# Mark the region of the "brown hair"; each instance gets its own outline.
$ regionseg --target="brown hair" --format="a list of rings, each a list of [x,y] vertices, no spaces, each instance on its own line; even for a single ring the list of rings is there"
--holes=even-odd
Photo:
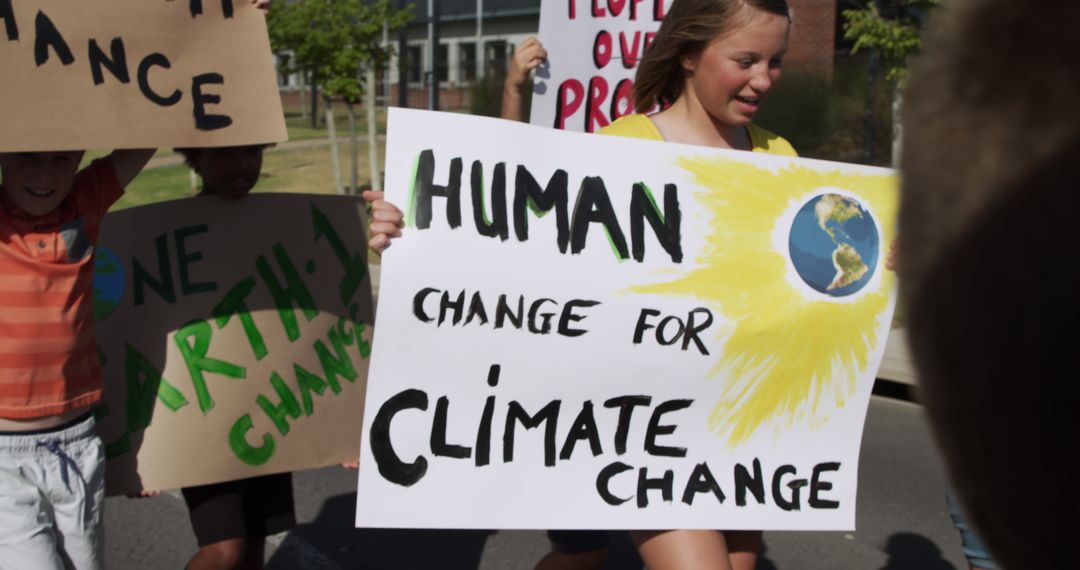
[[[790,18],[787,0],[675,0],[664,18],[658,33],[641,60],[635,79],[635,112],[644,113],[657,104],[664,105],[673,103],[682,93],[685,86],[685,78],[682,60],[685,56],[699,53],[714,38],[733,29],[738,18],[748,8]]]

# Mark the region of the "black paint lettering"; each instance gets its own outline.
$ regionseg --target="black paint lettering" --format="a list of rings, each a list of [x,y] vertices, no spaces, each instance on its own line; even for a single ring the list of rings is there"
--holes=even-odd
[[[507,295],[503,294],[499,297],[496,309],[496,314],[494,328],[498,329],[503,327],[506,319],[509,319],[511,324],[516,328],[520,329],[524,321],[525,312],[524,309],[524,300],[523,296],[519,296],[516,313],[513,312],[511,308],[507,303]]]
[[[430,438],[430,448],[434,456],[457,458],[471,458],[472,451],[469,447],[447,443],[448,406],[449,402],[448,397],[442,395],[437,402],[433,422]]]
[[[158,278],[151,275],[136,258],[132,257],[132,278],[133,302],[136,307],[143,305],[146,301],[144,286],[149,286],[161,299],[170,304],[176,303],[176,293],[171,271],[171,266],[166,233],[156,236],[154,241],[158,267]]]
[[[155,92],[150,86],[148,77],[150,68],[155,66],[167,69],[171,68],[171,64],[167,57],[160,53],[151,53],[142,59],[137,69],[137,83],[142,94],[150,101],[162,107],[168,107],[176,104],[182,99],[182,94],[180,90],[174,90],[169,96],[162,96]]]
[[[638,472],[637,501],[638,508],[646,508],[648,505],[648,491],[651,489],[657,489],[661,490],[662,496],[662,501],[670,503],[673,499],[673,488],[674,474],[672,470],[666,470],[661,478],[648,478],[647,467],[641,467]]]
[[[488,323],[488,319],[484,305],[479,292],[474,292],[470,300],[470,304],[464,324],[467,325],[471,323],[474,319],[479,319],[481,325]]]
[[[3,19],[5,23],[5,30],[9,41],[17,41],[19,38],[18,28],[11,0],[0,0],[0,19]]]
[[[558,415],[561,404],[561,400],[553,400],[546,405],[538,412],[534,416],[530,416],[517,401],[511,401],[508,407],[504,432],[504,444],[503,459],[504,463],[513,462],[515,433],[515,427],[518,422],[527,429],[534,429],[545,423],[544,449],[545,453],[545,466],[554,466],[556,461],[556,434]]]
[[[761,465],[759,459],[755,458],[752,465],[753,469],[753,475],[750,474],[744,465],[740,464],[736,464],[734,473],[736,504],[741,507],[747,505],[746,496],[748,489],[760,505],[765,503],[765,497],[764,482]]]
[[[645,330],[655,328],[655,325],[647,323],[648,317],[655,317],[661,315],[660,311],[646,308],[641,310],[638,320],[636,324],[633,339],[633,344],[641,344]]]
[[[39,10],[35,19],[35,34],[34,53],[36,65],[40,67],[49,59],[49,48],[51,47],[56,53],[63,65],[69,65],[74,62],[74,57],[68,45],[49,17]]]
[[[661,418],[664,414],[690,407],[694,400],[687,399],[665,401],[655,408],[648,424],[644,446],[645,451],[651,455],[670,457],[686,457],[686,448],[678,447],[661,446],[656,444],[656,438],[661,435],[669,435],[675,433],[677,425],[660,425]]]
[[[679,205],[676,186],[670,183],[665,185],[664,214],[660,213],[649,188],[642,183],[635,183],[632,188],[630,211],[631,223],[631,239],[634,259],[639,262],[643,261],[645,252],[644,221],[648,222],[661,246],[675,263],[680,263],[683,258],[681,246],[681,213]]]
[[[685,334],[683,337],[682,350],[687,350],[691,341],[693,342],[701,354],[706,355],[710,354],[698,334],[712,325],[714,318],[710,310],[704,307],[700,307],[693,310],[689,313],[685,330]],[[700,324],[696,322],[695,315],[703,313],[707,320]]]
[[[432,199],[437,196],[446,198],[446,216],[450,228],[455,229],[461,226],[460,190],[462,170],[462,160],[458,158],[451,159],[449,179],[447,185],[434,185],[435,158],[432,150],[424,150],[419,154],[414,182],[415,200],[415,223],[417,228],[422,230],[430,228],[433,214],[432,205]]]
[[[476,449],[476,466],[481,466],[489,464],[490,460],[491,428],[494,410],[495,400],[495,396],[488,396],[482,413],[480,425],[477,432]],[[501,365],[493,364],[489,369],[487,383],[490,387],[494,388],[498,386],[501,369]]]
[[[578,254],[584,249],[589,228],[592,223],[600,223],[604,228],[613,249],[620,260],[629,258],[626,241],[609,198],[603,180],[598,177],[585,177],[582,182],[574,209],[571,230],[571,253]]]
[[[578,441],[588,440],[592,454],[595,458],[602,453],[600,438],[593,411],[593,402],[585,401],[580,412],[568,432],[559,456],[561,460],[567,460],[571,458],[575,447]]]
[[[189,0],[189,9],[192,19],[203,13],[203,5],[202,0]],[[234,9],[232,3],[233,0],[221,0],[223,14],[226,19],[234,17]]]
[[[632,470],[632,467],[622,462],[615,462],[602,469],[598,475],[596,483],[597,492],[606,503],[613,506],[617,506],[625,503],[631,499],[628,498],[621,498],[613,494],[610,490],[610,481],[614,476],[627,471]]]
[[[562,336],[575,337],[583,335],[588,331],[584,329],[573,329],[569,326],[571,322],[578,322],[584,319],[585,315],[574,314],[574,309],[579,307],[584,308],[592,307],[601,304],[597,301],[585,300],[571,300],[565,304],[559,321],[558,332]]]
[[[446,316],[448,311],[452,311],[452,325],[458,325],[463,317],[464,309],[464,291],[460,292],[457,298],[451,302],[449,295],[450,293],[443,291],[440,302],[440,312],[437,326],[441,326],[445,322]]]
[[[111,41],[110,50],[111,55],[107,56],[94,38],[89,39],[88,56],[91,69],[92,78],[95,85],[100,85],[105,82],[103,68],[108,69],[111,74],[123,84],[129,83],[130,79],[126,59],[125,47],[121,38],[117,37]]]
[[[203,224],[181,228],[174,231],[174,239],[176,244],[181,290],[186,295],[216,291],[218,286],[214,282],[192,283],[189,276],[189,265],[204,258],[200,252],[187,253],[186,239],[194,235],[208,233],[208,226]]]
[[[507,217],[506,194],[506,164],[501,162],[495,165],[491,189],[491,210],[493,219],[488,220],[487,205],[484,195],[483,167],[481,161],[473,161],[471,172],[472,204],[474,221],[479,234],[488,237],[498,237],[503,241],[507,241],[509,233]]]
[[[532,209],[536,217],[542,217],[554,207],[556,211],[557,242],[560,252],[565,253],[569,242],[568,193],[568,176],[566,171],[560,169],[555,171],[543,189],[528,170],[520,164],[516,170],[513,212],[515,235],[519,241],[526,241],[528,237],[528,210]]]
[[[428,463],[426,457],[418,456],[411,464],[401,460],[393,448],[390,434],[391,422],[396,414],[407,409],[418,409],[426,412],[428,405],[428,398],[425,392],[410,388],[395,395],[381,405],[372,423],[369,436],[372,453],[380,474],[388,481],[403,486],[408,487],[416,483],[426,474]]]
[[[612,398],[604,402],[605,408],[619,408],[619,415],[616,432],[615,441],[616,454],[621,455],[626,453],[626,446],[633,409],[638,406],[650,406],[652,397],[640,395],[632,395]]]
[[[211,104],[215,105],[221,102],[220,95],[209,93],[203,93],[203,85],[224,85],[224,77],[217,73],[205,73],[193,77],[192,82],[193,116],[196,129],[202,131],[209,131],[218,130],[229,126],[234,122],[228,115],[220,114],[210,114],[206,112],[206,105]]]
[[[417,292],[413,300],[413,314],[421,321],[427,323],[433,322],[434,318],[428,315],[425,311],[423,305],[424,301],[430,294],[439,292],[439,289],[431,288],[425,288]]]
[[[673,316],[668,316],[661,320],[657,328],[657,332],[656,339],[659,344],[663,346],[669,346],[673,344],[681,338],[686,327],[680,318]],[[676,324],[677,328],[674,335],[669,338],[665,338],[664,332],[669,324],[673,322]]]
[[[546,298],[542,298],[532,302],[528,315],[528,330],[535,334],[549,334],[551,327],[551,318],[555,314],[549,312],[541,314],[542,322],[540,327],[536,327],[536,320],[537,314],[542,306],[546,303],[557,304],[553,299]]]
[[[833,483],[821,480],[821,474],[825,472],[834,472],[838,471],[841,465],[839,462],[828,462],[815,465],[813,469],[810,484],[808,503],[811,508],[818,509],[839,509],[839,501],[823,499],[819,497],[819,492],[832,490]]]
[[[711,492],[717,498],[718,503],[722,504],[726,498],[719,484],[706,463],[701,463],[696,465],[689,479],[681,501],[688,505],[692,505],[695,497],[699,493],[706,493]]]
[[[795,479],[786,485],[791,491],[791,498],[790,500],[783,496],[782,487],[782,479],[784,475],[794,475],[797,469],[791,465],[783,465],[774,472],[772,482],[772,493],[774,501],[780,508],[786,511],[796,511],[801,510],[800,499],[800,489],[809,483],[804,479]]]

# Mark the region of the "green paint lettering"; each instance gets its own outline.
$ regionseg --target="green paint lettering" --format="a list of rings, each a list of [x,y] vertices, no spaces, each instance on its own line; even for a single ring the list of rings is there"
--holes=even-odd
[[[339,319],[338,323],[328,331],[328,337],[336,355],[330,353],[323,341],[319,340],[314,343],[314,348],[319,360],[327,382],[334,393],[340,393],[341,387],[338,377],[343,378],[351,383],[356,381],[357,373],[354,366],[345,349],[345,344],[351,344],[352,332],[349,332],[348,343],[343,339],[340,333],[345,323],[345,319]]]
[[[350,307],[350,317],[354,324],[355,336],[361,358],[365,359],[369,358],[371,351],[371,345],[369,341],[364,340],[362,335],[366,328],[366,324],[359,320],[359,307],[355,304]],[[350,341],[345,344],[351,344]]]
[[[156,278],[147,271],[137,259],[132,258],[132,285],[134,306],[142,306],[146,301],[144,286],[149,286],[161,299],[170,304],[176,303],[175,287],[172,278],[171,265],[167,241],[167,234],[161,234],[155,238],[154,242],[158,264],[158,277]]]
[[[283,436],[288,434],[290,427],[288,418],[297,419],[301,411],[296,398],[292,391],[276,372],[271,374],[270,381],[280,400],[280,404],[274,404],[265,396],[260,394],[256,399],[257,403],[268,417],[273,421],[279,432]]]
[[[343,305],[348,305],[367,272],[367,264],[364,252],[354,253],[350,255],[344,242],[325,214],[311,202],[315,239],[317,243],[321,237],[325,237],[337,259],[344,269],[346,273],[339,282],[339,291]]]
[[[221,360],[207,357],[212,336],[212,329],[209,323],[205,321],[192,321],[176,332],[174,336],[174,340],[179,349],[190,375],[201,411],[205,415],[214,407],[214,403],[206,385],[204,374],[208,372],[236,379],[242,379],[246,377],[246,368]]]
[[[191,236],[208,233],[208,226],[204,224],[180,228],[174,231],[174,239],[176,246],[178,261],[181,290],[185,295],[206,292],[217,291],[217,286],[215,282],[192,283],[189,276],[189,265],[204,258],[201,252],[188,253],[186,240]]]
[[[238,316],[252,351],[257,361],[265,357],[268,353],[265,342],[255,323],[245,302],[247,297],[255,287],[256,282],[254,278],[248,277],[231,289],[219,303],[213,308],[211,313],[215,320],[219,330],[223,329],[228,323],[233,315]]]
[[[327,386],[327,382],[318,376],[308,371],[302,367],[294,364],[294,370],[296,374],[297,382],[305,416],[311,417],[313,410],[313,398],[311,393],[314,392],[321,397]]]
[[[188,402],[182,393],[165,379],[151,361],[130,344],[125,344],[125,373],[127,393],[126,405],[128,432],[133,433],[146,429],[151,424],[155,399],[159,399],[167,408],[174,412],[185,406]]]
[[[282,286],[272,271],[269,264],[264,256],[259,256],[256,261],[257,270],[270,291],[287,336],[290,341],[299,339],[300,333],[293,307],[294,302],[298,305],[309,322],[318,314],[314,300],[306,286],[300,278],[295,266],[279,242],[273,246],[273,251],[287,283],[287,287]]]
[[[253,423],[250,415],[245,414],[234,423],[229,434],[229,443],[233,452],[240,460],[249,465],[256,466],[265,464],[274,454],[276,446],[275,442],[271,435],[264,433],[261,446],[255,448],[249,444],[246,438],[246,433],[253,429]]]

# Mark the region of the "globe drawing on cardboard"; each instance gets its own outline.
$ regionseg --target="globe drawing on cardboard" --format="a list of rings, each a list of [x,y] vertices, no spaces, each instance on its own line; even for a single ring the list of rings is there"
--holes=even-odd
[[[869,282],[877,266],[880,249],[880,239],[877,226],[867,210],[855,198],[833,193],[824,193],[808,200],[795,215],[789,234],[789,255],[797,273],[806,284],[816,291],[834,297],[845,297],[858,292]]]
[[[118,307],[123,296],[125,284],[123,265],[118,257],[112,250],[105,248],[99,248],[96,254],[94,273],[93,292],[93,318],[95,322],[100,321],[109,315]]]

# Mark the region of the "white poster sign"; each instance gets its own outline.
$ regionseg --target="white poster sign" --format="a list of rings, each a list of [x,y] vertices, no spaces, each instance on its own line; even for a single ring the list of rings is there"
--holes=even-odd
[[[896,179],[887,169],[577,133],[467,116],[391,109],[387,155],[388,198],[406,209],[407,228],[385,257],[364,420],[356,520],[359,526],[445,528],[596,528],[853,529],[858,457],[865,414],[891,320],[896,277],[882,266],[895,231]]]
[[[593,132],[622,116],[633,112],[633,83],[638,64],[644,52],[656,35],[670,0],[562,0],[541,2],[539,37],[548,53],[548,61],[537,70],[531,109],[530,123],[536,125],[576,131]]]

